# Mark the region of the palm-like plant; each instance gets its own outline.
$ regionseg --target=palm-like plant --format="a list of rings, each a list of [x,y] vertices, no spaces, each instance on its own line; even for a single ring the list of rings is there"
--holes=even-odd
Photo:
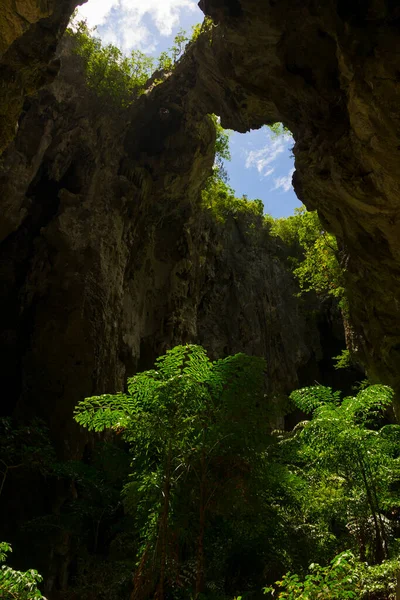
[[[168,542],[174,506],[179,494],[178,482],[190,472],[194,472],[198,488],[199,517],[196,559],[195,597],[199,596],[204,585],[204,539],[207,510],[211,497],[215,492],[215,486],[210,485],[211,463],[216,454],[240,457],[244,460],[255,448],[263,427],[260,418],[262,407],[260,400],[265,364],[263,359],[240,354],[211,362],[202,346],[189,345],[175,347],[156,361],[155,368],[128,379],[128,393],[109,394],[87,398],[78,405],[75,412],[76,421],[90,430],[99,431],[110,429],[122,434],[131,447],[134,471],[124,489],[125,502],[128,509],[136,514],[142,526],[143,546],[134,580],[135,587],[133,598],[138,598],[144,583],[145,565],[150,556],[155,556],[157,579],[156,598],[163,600],[168,558]]]

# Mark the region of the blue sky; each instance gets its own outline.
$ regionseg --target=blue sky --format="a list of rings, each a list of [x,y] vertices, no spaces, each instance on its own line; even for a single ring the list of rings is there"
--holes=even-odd
[[[79,14],[87,20],[90,27],[97,27],[97,34],[107,43],[113,43],[127,53],[134,49],[138,49],[155,56],[172,45],[174,36],[181,28],[190,33],[192,26],[203,20],[203,14],[197,6],[197,0],[90,0],[80,8]],[[294,168],[291,153],[293,140],[289,135],[276,137],[267,127],[244,134],[232,132],[230,138],[230,145],[232,160],[226,164],[231,186],[239,197],[244,193],[249,198],[260,198],[264,203],[265,212],[269,213],[275,217],[289,216],[300,203],[297,198],[291,185],[291,178]]]

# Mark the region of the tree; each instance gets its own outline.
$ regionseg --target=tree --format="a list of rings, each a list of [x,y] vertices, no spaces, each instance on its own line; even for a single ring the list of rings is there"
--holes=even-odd
[[[250,220],[254,223],[258,221],[261,230],[263,223],[263,212],[264,208],[263,203],[260,199],[249,200],[245,197],[239,198],[236,197],[233,189],[217,175],[209,178],[205,187],[202,193],[202,204],[213,216],[217,222],[224,223],[228,217],[236,218],[241,215],[248,215]]]
[[[212,23],[210,18],[206,17],[203,24],[193,27],[192,35],[190,39],[184,30],[180,29],[174,39],[173,44],[168,50],[161,52],[159,58],[155,59],[138,50],[133,50],[129,56],[124,55],[119,48],[112,44],[104,45],[99,37],[95,36],[95,29],[90,29],[85,20],[76,21],[76,12],[67,31],[75,40],[74,52],[83,58],[88,86],[94,90],[99,97],[105,98],[115,106],[125,108],[131,104],[145,91],[147,83],[154,73],[156,68],[167,73],[172,71],[190,43],[196,40],[202,33],[207,34],[211,31]],[[153,86],[163,82],[163,78],[153,80]]]
[[[227,183],[228,177],[224,164],[224,161],[231,161],[231,156],[229,144],[229,140],[230,132],[226,130],[221,126],[219,117],[213,114],[210,115],[216,130],[215,155],[214,172],[213,177]]]
[[[388,386],[374,385],[362,390],[355,396],[340,399],[340,394],[322,386],[316,386],[292,392],[291,398],[297,407],[314,416],[296,435],[300,444],[299,451],[307,465],[311,466],[312,476],[325,484],[334,477],[341,492],[337,499],[342,502],[341,513],[347,520],[346,526],[355,541],[361,560],[379,564],[388,557],[389,515],[400,508],[400,503],[393,490],[394,483],[400,481],[400,474],[397,457],[400,451],[400,425],[386,425],[379,427],[386,410],[392,402],[394,393]]]
[[[294,216],[274,220],[271,224],[271,234],[280,237],[290,248],[293,271],[299,282],[302,294],[313,289],[319,296],[330,295],[338,298],[342,309],[346,309],[343,275],[343,271],[338,260],[339,253],[336,238],[325,230],[319,219],[317,211],[309,211],[303,206],[296,209]]]
[[[187,36],[186,32],[182,29],[180,29],[174,38],[174,42],[172,46],[167,50],[162,52],[161,53],[158,59],[158,68],[166,72],[170,72],[174,69],[176,64],[179,59],[183,54],[188,44],[191,40]]]
[[[150,581],[144,577],[150,554],[156,555],[155,584],[155,598],[163,600],[168,569],[174,562],[169,549],[174,521],[180,516],[175,512],[182,501],[180,493],[189,491],[180,483],[193,474],[197,486],[198,526],[195,578],[195,597],[198,598],[204,585],[204,539],[207,509],[210,499],[216,492],[216,485],[210,484],[212,458],[235,455],[238,463],[251,453],[259,434],[262,409],[260,402],[265,364],[262,359],[239,354],[212,362],[201,346],[187,345],[174,348],[158,359],[153,370],[140,373],[128,380],[128,394],[105,395],[88,398],[79,404],[75,413],[76,421],[90,430],[99,431],[110,429],[119,432],[130,445],[135,469],[124,489],[125,502],[128,510],[136,515],[142,534],[142,548],[134,581],[135,587],[132,598],[139,598],[142,590]]]
[[[139,50],[133,50],[129,56],[124,55],[119,48],[111,44],[104,46],[100,38],[93,36],[94,31],[88,28],[86,21],[80,21],[67,31],[75,38],[74,52],[83,58],[88,86],[95,91],[98,96],[104,98],[116,107],[126,108],[144,92],[146,83],[154,71],[154,60]]]
[[[285,135],[287,136],[291,136],[291,133],[289,129],[280,122],[276,122],[267,126],[268,128],[272,133],[274,137],[277,137]]]

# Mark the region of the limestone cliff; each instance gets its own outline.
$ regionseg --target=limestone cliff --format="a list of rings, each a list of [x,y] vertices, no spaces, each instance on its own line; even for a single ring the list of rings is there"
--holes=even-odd
[[[172,78],[123,112],[112,109],[87,88],[78,57],[65,54],[59,77],[25,105],[17,136],[3,156],[0,171],[0,187],[3,206],[0,252],[1,300],[0,335],[2,351],[1,370],[2,387],[9,404],[6,409],[46,418],[60,450],[69,456],[79,455],[82,439],[73,434],[72,410],[79,399],[92,394],[122,389],[127,374],[146,367],[168,347],[183,342],[201,342],[215,357],[239,351],[267,357],[267,391],[276,396],[297,386],[299,370],[322,359],[323,349],[317,322],[294,296],[296,289],[279,244],[268,233],[260,218],[253,223],[246,222],[246,216],[229,217],[225,223],[219,223],[199,205],[199,190],[211,170],[214,154],[214,129],[209,119],[186,104],[189,95],[178,92]]]
[[[0,373],[4,403],[3,412],[45,418],[60,456],[80,457],[85,440],[74,427],[71,410],[80,399],[88,395],[121,389],[128,374],[146,368],[168,347],[183,342],[200,342],[215,356],[241,351],[265,356],[267,361],[266,388],[270,400],[327,372],[331,355],[338,353],[343,333],[329,309],[306,305],[294,296],[297,289],[286,263],[284,248],[272,238],[259,219],[248,223],[246,215],[232,215],[220,224],[200,204],[200,190],[210,173],[214,158],[215,132],[206,112],[221,112],[225,124],[243,130],[275,116],[255,84],[250,91],[236,84],[230,70],[245,57],[243,37],[234,31],[238,22],[221,5],[212,40],[206,35],[192,46],[171,77],[144,95],[129,109],[115,110],[87,88],[79,59],[64,48],[59,76],[22,102],[26,89],[14,75],[21,70],[20,54],[28,39],[39,40],[35,26],[28,27],[3,56],[1,65],[14,65],[0,72],[4,82],[9,72],[18,84],[10,86],[9,108],[3,112],[7,142],[14,133],[14,118],[20,117],[14,141],[8,144],[0,163],[0,193],[2,213],[0,224],[0,342],[1,350]],[[37,22],[37,27],[48,27],[49,38],[40,36],[43,54],[36,72],[27,61],[26,77],[47,69],[56,39],[73,4],[58,4],[52,15]],[[49,561],[49,570],[67,581],[68,539],[58,542],[63,565]],[[26,498],[21,498],[13,516],[18,523],[27,518]],[[51,490],[52,501],[61,506],[68,492]],[[234,39],[240,47],[237,56],[228,56]],[[31,91],[45,81],[36,79]],[[15,523],[9,520],[11,534]],[[46,585],[53,587],[52,576]]]
[[[71,15],[78,2],[77,0],[49,0],[45,2],[41,0],[3,0],[1,8],[0,21],[0,154],[13,138],[17,127],[17,121],[22,109],[24,97],[31,95],[54,78],[58,71],[59,63],[53,60],[58,40],[64,31]]]
[[[202,122],[207,111],[221,114],[223,126],[243,131],[274,121],[283,121],[294,133],[296,166],[294,184],[297,194],[309,208],[317,208],[327,227],[336,234],[343,249],[352,321],[358,334],[355,345],[367,364],[370,375],[400,387],[399,252],[399,113],[399,83],[400,61],[398,50],[400,10],[397,0],[327,0],[323,2],[286,0],[201,0],[200,5],[215,21],[210,37],[201,36],[169,80],[131,111],[131,124],[125,132],[126,163],[120,165],[120,177],[128,168],[139,187],[151,186],[157,200],[150,170],[162,173],[167,164],[171,167],[166,185],[170,198],[184,195],[193,198],[206,167],[200,157],[209,141],[206,124],[187,132],[187,122]],[[30,0],[22,0],[13,6],[11,23],[7,32],[2,20],[3,46],[11,45],[1,59],[1,149],[12,138],[24,95],[38,88],[46,80],[55,42],[74,5],[74,0],[50,3],[49,17]],[[199,156],[181,153],[186,132],[190,135]],[[9,218],[15,224],[18,202]],[[139,127],[139,114],[148,115]],[[85,155],[85,143],[82,139],[82,151]],[[176,164],[187,159],[188,165]],[[10,205],[10,197],[2,200]]]
[[[399,199],[400,180],[399,159],[400,135],[399,39],[400,5],[394,0],[336,0],[296,2],[292,0],[262,2],[258,0],[201,0],[200,5],[216,22],[210,44],[203,37],[193,50],[196,76],[194,98],[203,98],[204,106],[222,116],[222,125],[243,132],[267,122],[282,121],[290,128],[296,141],[294,149],[296,171],[293,180],[297,195],[311,209],[317,209],[328,229],[337,235],[343,251],[352,322],[359,336],[356,344],[367,365],[370,377],[386,381],[398,389],[400,385],[400,340],[399,297],[400,244]]]

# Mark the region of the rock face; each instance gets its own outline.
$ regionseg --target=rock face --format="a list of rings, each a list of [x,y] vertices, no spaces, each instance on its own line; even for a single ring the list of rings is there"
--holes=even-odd
[[[203,37],[193,50],[197,66],[195,98],[202,96],[207,107],[222,116],[222,125],[242,132],[267,122],[282,121],[290,128],[296,141],[294,187],[299,198],[311,209],[317,209],[327,228],[337,236],[343,249],[352,323],[359,335],[357,346],[367,365],[369,377],[385,381],[400,389],[400,321],[399,304],[400,234],[399,207],[400,174],[399,165],[400,131],[399,40],[400,4],[391,0],[331,0],[321,3],[313,1],[201,0],[201,8],[215,20],[211,45]]]
[[[0,155],[13,138],[16,130],[18,118],[21,112],[25,96],[33,94],[41,87],[52,80],[58,71],[59,63],[53,60],[58,40],[65,29],[71,15],[78,2],[77,0],[49,0],[45,2],[41,0],[3,0],[0,17]]]
[[[365,332],[367,350],[383,340],[381,328],[390,327],[381,317],[395,314],[396,308],[389,300],[396,291],[389,258],[378,267],[379,252],[368,263],[369,246],[357,262],[357,232],[369,223],[360,198],[356,202],[350,192],[360,184],[359,171],[350,172],[367,146],[360,143],[357,154],[345,101],[344,84],[332,79],[336,43],[323,25],[335,14],[336,5],[311,18],[311,3],[284,3],[287,10],[259,2],[212,2],[203,8],[214,15],[217,25],[193,44],[170,78],[141,97],[131,108],[119,111],[87,89],[79,59],[64,48],[61,71],[53,83],[45,85],[36,96],[22,98],[45,83],[55,43],[75,2],[50,5],[49,16],[33,12],[30,25],[23,23],[0,60],[1,146],[7,146],[0,163],[0,280],[0,346],[1,350],[0,373],[5,412],[45,418],[60,456],[80,457],[85,440],[72,423],[72,409],[83,396],[122,389],[127,375],[150,366],[156,356],[177,343],[201,342],[214,357],[242,351],[267,357],[266,390],[271,400],[301,384],[325,377],[331,355],[338,354],[343,333],[329,310],[306,306],[294,297],[296,288],[286,264],[285,249],[271,238],[259,219],[237,214],[220,224],[199,204],[199,193],[213,165],[215,133],[207,112],[221,113],[224,125],[243,131],[269,120],[282,120],[295,132],[298,172],[295,182],[299,193],[310,206],[317,205],[349,251],[349,279],[362,272],[365,278],[351,289],[353,318]],[[375,306],[377,286],[365,293],[371,273],[387,279],[388,297],[372,312],[366,324],[360,325],[364,307]],[[388,348],[384,347],[388,379],[394,372]],[[361,212],[357,224],[345,221],[355,207]],[[384,219],[370,198],[369,216]],[[335,17],[337,26],[345,30],[345,16]],[[294,31],[290,15],[298,19],[300,29]],[[310,75],[307,60],[319,62]],[[19,126],[13,142],[14,122],[19,116]],[[374,365],[380,365],[370,351]]]
[[[0,173],[0,190],[3,207],[0,252],[1,300],[0,337],[3,354],[0,364],[3,391],[8,400],[8,409],[45,418],[61,453],[78,457],[84,440],[75,434],[71,414],[77,400],[93,394],[122,389],[127,375],[148,367],[166,348],[182,342],[200,342],[216,357],[240,351],[267,357],[267,391],[276,396],[297,386],[300,369],[323,358],[323,349],[317,322],[295,297],[295,285],[278,242],[270,237],[260,218],[240,215],[219,223],[199,205],[199,190],[211,170],[215,132],[210,120],[185,103],[190,96],[176,92],[176,81],[170,80],[139,99],[133,107],[122,112],[113,109],[87,89],[78,56],[63,56],[61,73],[53,84],[42,90],[34,100],[26,101],[17,136],[3,156]]]
[[[355,346],[365,361],[371,378],[379,378],[400,389],[400,334],[399,315],[400,227],[398,218],[400,177],[398,152],[400,147],[399,84],[400,58],[398,53],[400,6],[396,0],[328,0],[324,2],[287,0],[201,0],[200,6],[215,22],[209,35],[200,36],[171,78],[132,111],[130,128],[125,133],[125,151],[128,157],[121,166],[120,177],[126,169],[140,188],[151,185],[154,205],[157,199],[150,171],[166,172],[167,163],[170,170],[164,186],[170,198],[194,197],[205,166],[200,157],[209,141],[206,124],[191,132],[184,128],[194,120],[200,123],[207,112],[221,114],[223,126],[243,131],[274,121],[283,121],[294,133],[296,166],[294,185],[299,198],[310,208],[317,208],[328,229],[337,235],[343,250],[352,321],[358,334]],[[15,16],[18,11],[32,23],[42,14],[30,0],[21,0],[13,11],[13,26],[3,35],[8,45],[19,34],[1,60],[1,148],[12,137],[23,94],[36,89],[43,81],[57,37],[74,5],[72,0],[51,4],[52,15],[29,26]],[[189,133],[198,154],[186,151],[184,132]],[[7,227],[18,222],[18,202],[9,215]],[[139,127],[139,115],[147,115]],[[187,160],[194,168],[181,164]]]

